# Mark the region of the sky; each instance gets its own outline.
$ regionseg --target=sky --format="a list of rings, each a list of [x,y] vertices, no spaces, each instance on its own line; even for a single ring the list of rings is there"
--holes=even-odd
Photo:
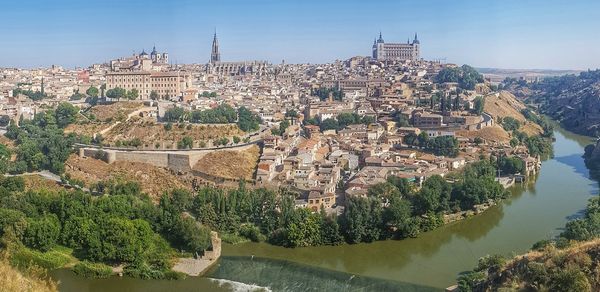
[[[37,67],[55,64],[70,68],[83,67],[139,52],[143,49],[150,52],[154,44],[159,52],[168,51],[172,63],[205,63],[209,60],[213,33],[217,29],[222,61],[267,60],[273,63],[322,63],[357,56],[370,56],[373,40],[381,31],[386,42],[405,42],[417,32],[421,43],[421,56],[426,59],[445,59],[448,63],[467,64],[478,67],[525,69],[600,69],[600,0],[559,1],[551,0],[460,0],[362,0],[212,0],[173,0],[169,1],[105,0],[2,0],[0,15],[0,67]]]

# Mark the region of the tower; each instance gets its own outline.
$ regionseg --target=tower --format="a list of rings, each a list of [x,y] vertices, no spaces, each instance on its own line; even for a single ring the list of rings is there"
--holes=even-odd
[[[216,33],[216,29],[215,31],[212,44],[211,58],[210,61],[212,63],[220,62],[220,58],[219,47]]]
[[[414,39],[412,43],[413,47],[413,60],[419,60],[420,58],[420,42],[418,39],[417,33],[415,33]]]
[[[377,42],[375,38],[374,41],[372,48],[372,57],[373,59],[377,59]]]

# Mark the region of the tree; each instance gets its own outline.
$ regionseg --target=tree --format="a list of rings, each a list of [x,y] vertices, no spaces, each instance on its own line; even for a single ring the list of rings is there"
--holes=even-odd
[[[183,121],[185,115],[185,111],[183,108],[179,107],[175,107],[168,109],[165,113],[162,120],[169,122],[178,122]]]
[[[339,125],[338,121],[334,119],[329,118],[324,120],[323,120],[320,125],[320,130],[322,131],[331,130],[335,130],[339,129]]]
[[[178,143],[178,149],[192,149],[193,147],[193,138],[189,136],[184,136]]]
[[[234,136],[233,138],[233,142],[236,144],[240,143],[241,139],[239,136]]]
[[[153,90],[153,91],[150,92],[150,99],[154,100],[158,100],[159,98],[159,96],[157,92]]]
[[[127,91],[124,89],[119,87],[115,87],[117,88],[110,89],[106,92],[106,96],[112,99],[116,99],[119,100],[127,96]]]
[[[139,91],[136,89],[134,88],[129,91],[128,91],[126,95],[128,99],[133,100],[137,99],[139,95]]]
[[[29,219],[28,226],[23,237],[23,241],[27,246],[43,251],[47,251],[55,245],[60,235],[60,223],[55,215],[47,215],[37,219]]]
[[[99,92],[98,88],[97,88],[93,86],[89,87],[86,91],[86,94],[91,97],[98,97]]]
[[[58,106],[55,111],[55,117],[57,126],[61,128],[64,128],[75,121],[76,119],[76,115],[78,114],[79,110],[75,107],[69,103],[65,102],[61,102]]]
[[[474,99],[474,107],[473,112],[479,115],[480,115],[483,113],[484,109],[485,101],[483,97],[479,96]]]

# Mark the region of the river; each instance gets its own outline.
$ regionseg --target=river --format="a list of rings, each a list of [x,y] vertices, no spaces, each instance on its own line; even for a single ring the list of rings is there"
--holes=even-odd
[[[263,243],[250,243],[223,246],[223,257],[206,277],[193,277],[180,281],[148,281],[114,277],[109,279],[97,280],[82,279],[65,270],[51,272],[54,278],[61,281],[60,291],[244,291],[252,290],[299,291],[359,290],[364,291],[422,291],[439,290],[453,284],[459,273],[473,268],[479,258],[488,254],[499,254],[510,256],[526,251],[538,240],[551,238],[559,233],[566,222],[581,213],[590,197],[598,193],[598,183],[590,179],[589,174],[581,157],[584,146],[591,142],[590,138],[576,135],[558,128],[555,132],[554,158],[544,161],[536,180],[510,188],[512,196],[500,204],[489,209],[482,214],[421,234],[418,238],[395,241],[391,240],[365,244],[288,249]]]

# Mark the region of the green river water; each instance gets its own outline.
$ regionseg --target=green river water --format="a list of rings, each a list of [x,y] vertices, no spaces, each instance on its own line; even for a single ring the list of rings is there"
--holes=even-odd
[[[77,291],[248,291],[252,290],[295,291],[438,291],[454,283],[458,273],[472,269],[479,258],[488,254],[501,254],[508,256],[526,251],[537,241],[550,238],[558,234],[566,221],[581,214],[589,198],[598,193],[598,183],[590,179],[582,158],[584,146],[590,143],[590,139],[557,128],[555,132],[554,158],[544,161],[539,175],[528,183],[511,188],[511,198],[479,215],[420,235],[418,238],[395,241],[391,240],[365,244],[288,249],[263,243],[250,243],[223,246],[223,258],[205,277],[192,277],[179,281],[138,280],[125,277],[96,280],[83,279],[66,270],[53,271],[51,275],[60,282],[59,289],[66,292]]]

